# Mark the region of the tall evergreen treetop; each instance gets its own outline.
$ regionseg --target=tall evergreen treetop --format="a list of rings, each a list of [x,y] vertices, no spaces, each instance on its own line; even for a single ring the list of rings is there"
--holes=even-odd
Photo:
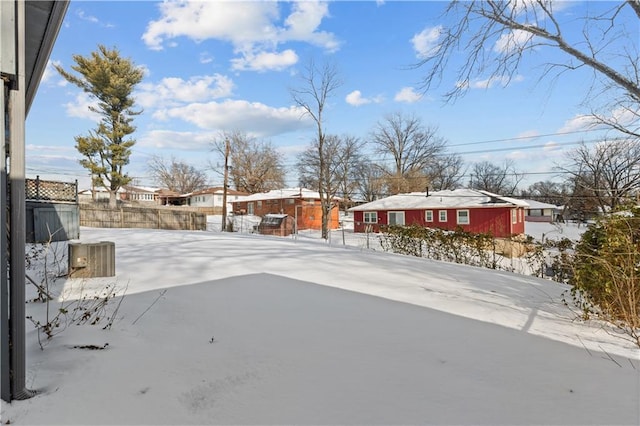
[[[110,194],[110,205],[115,207],[117,190],[132,180],[123,170],[128,163],[135,140],[129,137],[136,130],[132,123],[133,117],[142,113],[133,109],[135,101],[131,95],[136,85],[142,80],[143,71],[129,59],[121,57],[118,50],[99,45],[97,51],[92,52],[90,56],[73,55],[74,64],[71,68],[80,75],[73,75],[57,65],[55,68],[64,78],[98,100],[97,107],[91,105],[89,109],[102,117],[95,129],[90,130],[88,135],[75,137],[76,148],[84,158],[79,163],[91,172],[93,183],[108,190]]]

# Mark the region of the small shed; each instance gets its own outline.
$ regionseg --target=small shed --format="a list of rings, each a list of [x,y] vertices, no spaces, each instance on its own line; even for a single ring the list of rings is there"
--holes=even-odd
[[[295,232],[295,219],[287,214],[268,214],[263,216],[258,228],[258,232],[264,235],[287,236]]]

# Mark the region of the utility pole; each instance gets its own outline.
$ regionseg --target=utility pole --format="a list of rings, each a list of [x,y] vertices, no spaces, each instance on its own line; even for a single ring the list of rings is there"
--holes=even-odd
[[[225,233],[227,226],[226,227],[227,214],[227,201],[228,179],[228,161],[230,150],[230,145],[229,140],[227,137],[225,140],[225,152],[224,169],[223,190],[222,213],[222,224],[221,231]]]

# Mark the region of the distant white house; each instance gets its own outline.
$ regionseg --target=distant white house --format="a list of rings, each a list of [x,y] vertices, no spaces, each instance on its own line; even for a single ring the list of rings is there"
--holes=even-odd
[[[158,203],[158,196],[161,190],[160,188],[138,186],[128,185],[124,185],[119,193],[119,198],[124,201],[138,202],[149,203]]]
[[[194,207],[219,208],[221,212],[223,203],[224,191],[224,187],[213,187],[183,195],[187,200],[187,205]],[[243,200],[249,194],[231,189],[227,189],[227,211],[232,212],[232,203]]]
[[[555,205],[541,202],[534,200],[523,200],[530,206],[525,209],[525,221],[530,222],[555,222],[558,218],[558,216],[561,212],[561,208]]]
[[[110,197],[109,192],[103,187],[96,187],[92,189],[86,189],[78,191],[78,199],[80,202],[103,201],[108,201]],[[117,193],[119,199],[123,191],[122,187]]]

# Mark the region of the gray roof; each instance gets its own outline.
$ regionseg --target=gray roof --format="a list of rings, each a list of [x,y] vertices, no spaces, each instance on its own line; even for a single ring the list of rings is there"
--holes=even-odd
[[[425,192],[418,192],[395,195],[351,208],[350,211],[369,211],[392,210],[413,210],[432,209],[455,208],[489,208],[509,206],[527,207],[529,205],[525,201],[502,196],[485,191],[466,189],[458,189],[433,192],[427,196]]]

